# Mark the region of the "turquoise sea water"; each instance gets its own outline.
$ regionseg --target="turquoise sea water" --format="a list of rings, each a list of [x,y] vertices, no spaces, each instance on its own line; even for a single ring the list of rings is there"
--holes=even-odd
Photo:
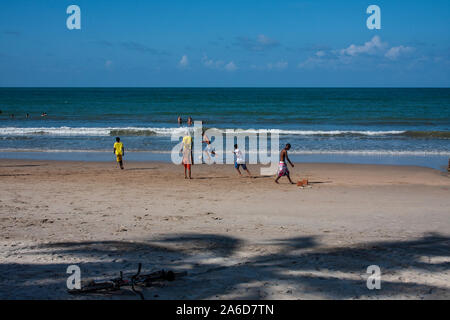
[[[65,154],[73,154],[73,158],[102,159],[102,153],[110,152],[115,136],[120,135],[129,153],[130,158],[145,160],[144,155],[164,154],[170,160],[169,152],[176,143],[170,141],[170,133],[179,129],[176,118],[180,115],[185,121],[189,115],[195,120],[202,120],[205,127],[221,129],[242,129],[260,132],[276,132],[280,134],[281,144],[288,142],[293,145],[292,154],[300,160],[355,162],[416,164],[440,167],[446,165],[450,156],[450,89],[427,89],[301,88],[0,88],[0,157],[24,157],[26,153],[31,157],[58,158]],[[43,112],[47,113],[47,117],[40,117]]]

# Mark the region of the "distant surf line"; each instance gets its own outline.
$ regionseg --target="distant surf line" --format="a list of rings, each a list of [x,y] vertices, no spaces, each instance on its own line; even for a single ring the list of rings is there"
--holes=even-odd
[[[173,133],[182,131],[187,129],[183,127],[168,128],[124,127],[66,127],[6,127],[0,128],[0,135],[9,136],[37,136],[41,135],[54,136],[169,136]],[[276,133],[281,135],[304,136],[327,136],[331,137],[348,136],[402,136],[412,138],[427,138],[450,139],[450,131],[426,131],[404,130],[382,130],[378,131],[368,130],[294,130],[272,129],[233,129],[209,128],[207,129],[224,134],[228,132],[243,133],[266,134]]]

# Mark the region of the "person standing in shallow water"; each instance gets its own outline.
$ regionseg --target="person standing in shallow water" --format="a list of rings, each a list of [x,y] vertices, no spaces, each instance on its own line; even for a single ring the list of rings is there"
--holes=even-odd
[[[183,120],[182,120],[181,116],[178,116],[178,120],[177,118],[178,124],[179,126],[183,126],[182,125]]]

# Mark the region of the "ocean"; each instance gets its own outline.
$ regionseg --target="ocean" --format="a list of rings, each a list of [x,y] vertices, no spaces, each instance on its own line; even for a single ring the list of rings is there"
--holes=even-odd
[[[176,117],[181,116],[185,123],[188,116],[202,121],[204,127],[222,130],[248,130],[254,132],[276,132],[280,134],[280,146],[288,142],[292,145],[291,156],[295,161],[312,162],[335,162],[421,165],[443,170],[447,167],[450,156],[450,88],[445,88],[96,88],[0,88],[0,158],[52,159],[67,160],[112,161],[112,147],[115,136],[120,136],[126,148],[128,160],[143,161],[147,160],[170,161],[170,152],[177,142],[171,142],[171,133],[180,129]],[[42,117],[44,111],[48,116]]]

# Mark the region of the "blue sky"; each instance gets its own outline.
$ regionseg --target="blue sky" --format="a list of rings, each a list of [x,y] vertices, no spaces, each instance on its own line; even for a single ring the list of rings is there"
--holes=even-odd
[[[339,1],[335,0],[297,1],[235,0],[221,1],[149,1],[125,0],[111,1],[18,0],[12,1],[0,0],[0,86],[236,86],[310,87],[345,86],[371,87],[388,86],[431,86],[448,87],[450,83],[450,0],[419,1],[390,0],[386,1]],[[66,26],[66,7],[76,3],[81,9],[81,30],[68,30]],[[381,30],[369,30],[366,26],[366,8],[373,3],[381,8]]]

